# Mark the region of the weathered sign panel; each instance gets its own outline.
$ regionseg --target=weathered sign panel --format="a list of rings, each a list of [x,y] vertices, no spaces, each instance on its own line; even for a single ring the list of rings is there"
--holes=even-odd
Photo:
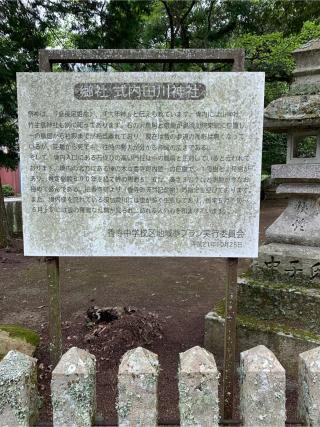
[[[154,73],[18,73],[18,100],[25,254],[40,256],[179,256],[256,257],[258,252],[258,237],[263,109],[264,73]]]

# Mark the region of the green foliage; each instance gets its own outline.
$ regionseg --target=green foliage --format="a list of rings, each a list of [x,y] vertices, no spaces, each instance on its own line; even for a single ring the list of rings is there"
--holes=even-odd
[[[283,32],[278,32],[260,35],[254,34],[245,34],[232,38],[229,43],[229,47],[241,47],[245,49],[246,53],[246,69],[249,71],[260,71],[265,72],[266,77],[265,92],[265,105],[267,105],[272,101],[288,93],[290,84],[292,80],[292,74],[295,64],[292,53],[296,49],[306,42],[313,39],[320,38],[320,24],[316,22],[305,22],[302,26],[301,31],[297,34],[293,34],[289,36],[285,36]],[[286,136],[273,134],[265,131],[263,140],[262,173],[270,173],[272,164],[285,163],[286,159]],[[305,147],[305,156],[309,155],[308,147]]]
[[[283,33],[278,32],[264,35],[247,34],[242,35],[229,44],[233,47],[241,47],[245,49],[246,53],[246,68],[250,71],[262,71],[266,73],[266,80],[281,80],[290,81],[291,75],[294,68],[294,62],[291,54],[296,46],[294,42],[293,38],[284,38]]]
[[[3,196],[5,197],[9,197],[14,195],[14,191],[12,187],[10,185],[6,184],[4,184],[3,186],[2,184],[2,188]]]
[[[286,37],[283,32],[276,32],[268,34],[259,35],[255,34],[245,34],[232,38],[227,46],[236,48],[239,47],[244,48],[246,52],[246,70],[251,71],[261,71],[266,73],[266,91],[265,104],[266,104],[288,92],[290,84],[292,80],[292,74],[295,64],[292,52],[306,42],[320,37],[320,23],[312,22],[305,22],[299,34],[295,34]]]
[[[263,142],[262,159],[262,174],[270,174],[271,170],[271,166],[274,164],[286,163],[287,134],[275,134],[268,132],[264,132]]]
[[[14,169],[17,165],[18,161],[17,111],[16,94],[16,72],[29,71],[36,71],[37,67],[38,49],[42,48],[46,46],[45,26],[42,23],[38,14],[36,1],[23,2],[18,0],[2,0],[0,11],[0,136],[1,140],[0,145],[0,166]]]
[[[320,0],[306,1],[266,0],[200,0],[126,0],[122,1],[110,0],[59,0],[0,0],[0,166],[15,168],[18,162],[17,116],[15,75],[18,71],[38,71],[38,50],[45,47],[58,48],[189,48],[240,47],[246,49],[246,68],[250,71],[262,71],[266,73],[266,104],[288,92],[294,66],[292,51],[306,41],[320,37]],[[55,64],[56,71],[74,70],[150,70],[205,71],[230,69],[229,65],[211,64],[114,64],[84,65]],[[269,172],[271,163],[284,161],[284,141],[282,136],[266,136],[264,141],[263,170]]]
[[[290,1],[286,0],[259,0],[250,2],[256,4],[256,11],[258,15],[253,23],[255,24],[256,32],[262,34],[269,32],[273,32],[281,30],[285,36],[289,36],[293,34],[298,34],[302,29],[306,21],[311,21],[316,20],[319,24],[320,10],[320,0],[314,0],[311,1],[307,0]],[[260,30],[256,27],[260,25]]]
[[[296,141],[295,146],[296,144],[295,151],[295,157],[304,158],[311,158],[316,156],[317,140],[317,136],[315,135],[313,136],[306,136],[301,138]]]
[[[152,1],[135,1],[133,0],[121,1],[110,0],[109,2],[102,0],[73,1],[67,0],[62,0],[59,2],[51,3],[51,10],[67,23],[66,27],[68,27],[71,34],[69,38],[72,42],[73,46],[77,48],[137,48],[141,43],[141,36],[143,29],[145,18],[148,14],[152,5]]]

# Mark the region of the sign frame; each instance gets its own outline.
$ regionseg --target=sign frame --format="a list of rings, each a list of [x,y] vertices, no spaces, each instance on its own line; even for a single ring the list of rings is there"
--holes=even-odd
[[[232,63],[232,71],[244,72],[245,54],[244,49],[96,49],[54,50],[40,49],[39,54],[39,72],[52,72],[54,63],[148,63]],[[223,424],[234,421],[234,388],[235,378],[236,328],[237,304],[237,276],[238,258],[226,258],[225,305],[224,367],[223,384]],[[49,300],[49,336],[50,342],[49,347],[52,365],[56,366],[62,355],[61,310],[59,267],[59,257],[46,257]]]

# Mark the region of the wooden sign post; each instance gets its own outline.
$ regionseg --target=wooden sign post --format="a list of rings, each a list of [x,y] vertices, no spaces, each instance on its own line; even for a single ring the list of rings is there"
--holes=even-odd
[[[115,50],[97,49],[93,50],[40,50],[39,55],[39,72],[50,72],[54,63],[159,63],[232,63],[232,71],[244,72],[244,50],[240,49],[190,49],[172,50],[168,49],[160,50],[155,49],[143,50]],[[223,392],[224,398],[224,420],[232,420],[234,415],[233,400],[233,388],[235,380],[235,356],[237,301],[237,258],[227,258],[227,267],[226,294],[225,292],[226,305],[224,364]],[[54,367],[57,363],[62,354],[61,313],[60,285],[59,274],[59,257],[46,257],[49,292],[49,331],[51,360]]]

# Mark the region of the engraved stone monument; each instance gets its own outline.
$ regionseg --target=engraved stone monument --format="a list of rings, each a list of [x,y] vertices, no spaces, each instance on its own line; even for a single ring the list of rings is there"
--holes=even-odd
[[[46,256],[177,256],[256,257],[258,252],[258,232],[264,73],[154,73],[18,73],[18,97],[25,255]]]
[[[313,41],[293,52],[296,62],[294,81],[288,95],[274,101],[265,109],[264,128],[269,131],[287,133],[287,164],[272,166],[272,178],[278,183],[277,192],[289,196],[288,206],[278,219],[266,231],[266,244],[260,247],[259,256],[253,263],[251,272],[239,279],[239,302],[238,333],[240,350],[246,350],[257,343],[264,344],[276,354],[282,364],[292,373],[296,373],[298,353],[320,344],[320,161],[320,41]],[[206,338],[207,346],[212,352],[213,338],[224,321],[222,304],[218,304],[214,311],[208,314],[206,320],[207,329]]]
[[[284,194],[289,197],[288,207],[282,214],[266,231],[267,244],[260,248],[258,260],[254,264],[253,269],[255,273],[268,273],[272,276],[276,275],[288,279],[299,279],[303,282],[310,282],[310,287],[314,283],[320,283],[320,212],[319,207],[320,185],[320,112],[319,108],[320,98],[320,41],[314,41],[295,51],[296,67],[294,74],[295,79],[288,96],[279,99],[271,103],[265,110],[265,129],[275,132],[284,132],[288,133],[287,144],[287,163],[283,165],[273,165],[272,170],[272,178],[279,183],[277,193]],[[302,147],[307,144],[309,152],[302,152]]]

